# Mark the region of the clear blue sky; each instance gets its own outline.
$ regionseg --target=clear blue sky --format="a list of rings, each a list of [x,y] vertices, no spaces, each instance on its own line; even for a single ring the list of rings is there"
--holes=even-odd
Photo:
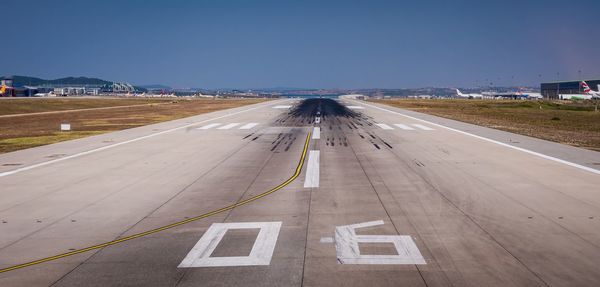
[[[578,78],[580,69],[583,78],[600,78],[600,1],[315,1],[165,1],[115,1],[109,0],[41,1],[15,0],[1,3],[3,38],[0,48],[2,55],[0,75],[28,75],[46,78],[70,76],[87,76],[139,84],[167,84],[175,87],[232,88],[300,87],[305,88],[384,88],[438,86],[472,86],[493,83],[497,85],[536,85],[541,81]]]

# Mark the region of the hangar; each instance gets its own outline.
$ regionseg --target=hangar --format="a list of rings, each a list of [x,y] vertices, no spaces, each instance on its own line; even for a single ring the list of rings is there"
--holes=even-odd
[[[583,89],[581,85],[581,81],[559,81],[555,82],[541,83],[541,93],[544,98],[557,99],[559,94],[584,94]],[[583,80],[589,85],[592,90],[598,90],[598,85],[600,85],[600,80]]]

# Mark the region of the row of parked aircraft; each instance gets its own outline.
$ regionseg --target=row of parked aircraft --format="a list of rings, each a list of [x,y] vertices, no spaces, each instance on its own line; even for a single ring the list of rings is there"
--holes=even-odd
[[[543,97],[540,93],[528,92],[522,92],[520,91],[512,93],[470,93],[464,94],[458,89],[456,89],[457,96],[462,98],[479,99],[509,98],[521,98],[538,99],[542,99]],[[583,89],[584,94],[559,94],[559,99],[565,99],[582,100],[589,99],[600,98],[600,85],[598,85],[598,91],[592,90],[585,81],[581,81],[580,83]]]
[[[519,91],[510,93],[506,93],[486,92],[480,94],[476,93],[470,93],[464,94],[458,89],[456,89],[456,93],[458,97],[464,98],[477,99],[485,99],[508,98],[524,98],[537,99],[541,99],[544,97],[540,93],[530,92],[525,92]]]

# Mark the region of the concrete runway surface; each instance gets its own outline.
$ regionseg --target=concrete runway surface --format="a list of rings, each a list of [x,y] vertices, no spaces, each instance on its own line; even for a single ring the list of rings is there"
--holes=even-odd
[[[285,99],[0,155],[0,269],[0,286],[600,286],[600,153],[592,152],[371,103],[347,100],[312,99],[304,101]]]

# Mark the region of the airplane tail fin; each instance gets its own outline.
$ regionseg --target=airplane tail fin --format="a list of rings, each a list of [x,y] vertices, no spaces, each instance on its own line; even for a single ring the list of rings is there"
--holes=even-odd
[[[463,95],[460,91],[459,89],[455,89],[458,96],[463,96]]]
[[[589,94],[591,93],[591,89],[590,88],[585,81],[581,81],[581,85],[585,94]]]

